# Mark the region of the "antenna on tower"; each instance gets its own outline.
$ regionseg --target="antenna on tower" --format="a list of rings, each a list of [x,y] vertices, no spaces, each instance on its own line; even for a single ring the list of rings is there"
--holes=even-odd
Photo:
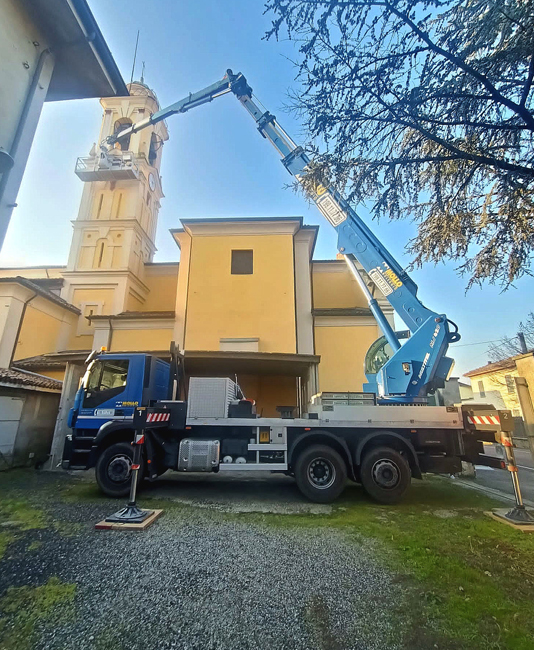
[[[144,75],[145,67],[145,63],[143,60],[142,65],[141,79],[140,77],[141,84],[144,84]]]
[[[137,53],[138,48],[139,36],[140,32],[138,29],[137,34],[136,43],[135,48],[133,62],[131,76],[130,84],[132,84],[133,80],[135,66]]]

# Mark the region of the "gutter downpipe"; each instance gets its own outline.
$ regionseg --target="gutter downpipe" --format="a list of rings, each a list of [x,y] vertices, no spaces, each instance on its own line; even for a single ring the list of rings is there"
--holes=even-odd
[[[45,48],[40,55],[37,64],[28,92],[17,127],[11,148],[9,154],[15,162],[19,145],[21,140],[31,107],[39,82],[44,65],[49,55],[51,55],[51,49]],[[1,205],[6,185],[12,168],[3,173],[0,183],[0,205]],[[2,248],[9,223],[4,224],[0,223],[0,250]]]

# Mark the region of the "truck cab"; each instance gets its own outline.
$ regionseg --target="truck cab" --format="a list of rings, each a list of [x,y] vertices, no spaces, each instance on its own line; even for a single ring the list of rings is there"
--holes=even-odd
[[[71,436],[67,438],[64,457],[69,456],[68,467],[85,469],[95,465],[90,451],[89,444],[103,439],[103,434],[97,437],[102,428],[104,433],[111,434],[114,429],[127,427],[132,422],[135,408],[139,406],[147,406],[154,402],[167,399],[169,394],[170,364],[154,356],[140,353],[123,354],[107,353],[102,349],[99,354],[93,352],[87,360],[88,364],[75,398],[74,404],[69,413],[68,425],[73,431]]]

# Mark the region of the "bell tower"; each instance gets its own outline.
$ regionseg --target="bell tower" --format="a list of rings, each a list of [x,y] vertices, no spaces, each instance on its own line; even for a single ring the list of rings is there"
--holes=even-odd
[[[121,312],[142,310],[149,291],[144,282],[144,264],[151,261],[156,250],[154,242],[160,202],[163,195],[160,173],[162,147],[168,136],[165,122],[150,126],[118,142],[103,158],[98,144],[94,144],[87,157],[78,158],[75,172],[84,183],[84,187],[77,219],[73,222],[74,232],[67,266],[64,276],[63,298],[81,309],[82,317],[94,314],[116,314]],[[128,86],[130,96],[102,98],[103,116],[98,142],[102,143],[106,138],[155,113],[160,108],[155,94],[143,82],[134,82]]]

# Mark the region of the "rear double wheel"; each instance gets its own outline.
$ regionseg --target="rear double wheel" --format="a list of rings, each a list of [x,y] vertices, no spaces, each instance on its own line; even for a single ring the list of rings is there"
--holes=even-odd
[[[128,495],[130,491],[132,472],[133,452],[133,448],[131,444],[126,442],[118,442],[107,447],[100,455],[96,464],[95,472],[97,483],[101,491],[108,496],[113,497],[123,497]],[[141,459],[141,466],[139,472],[139,477],[143,477],[144,463]]]
[[[340,454],[332,448],[326,445],[314,445],[300,452],[296,461],[294,473],[297,484],[301,492],[311,501],[319,503],[329,503],[335,500],[344,490],[347,476],[346,464]]]
[[[411,481],[411,473],[410,466],[406,458],[397,450],[387,447],[378,447],[370,450],[364,455],[360,470],[361,482],[367,494],[379,503],[388,504],[398,503],[405,495],[409,489]]]

